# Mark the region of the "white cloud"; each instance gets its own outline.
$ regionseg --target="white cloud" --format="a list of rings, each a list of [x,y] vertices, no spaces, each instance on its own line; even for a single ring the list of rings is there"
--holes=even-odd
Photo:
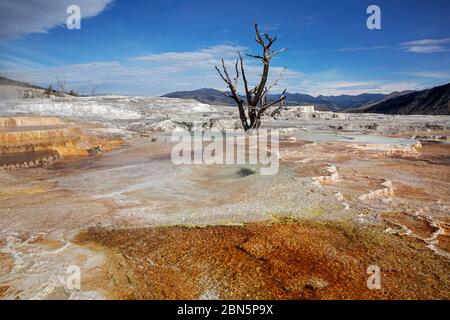
[[[438,46],[413,46],[406,48],[406,51],[409,52],[425,54],[435,53],[440,52],[449,51],[449,49],[444,48],[446,47]]]
[[[56,76],[65,76],[67,80],[67,86],[81,92],[88,92],[93,85],[99,86],[97,92],[106,93],[113,93],[131,95],[157,95],[180,90],[192,90],[204,87],[208,87],[225,90],[225,85],[212,68],[205,69],[200,73],[195,67],[176,73],[166,73],[163,65],[153,66],[131,66],[115,61],[108,62],[97,62],[82,64],[75,64],[57,68],[37,69],[33,71],[21,72],[6,72],[5,76],[45,86],[49,84],[55,85]],[[365,80],[339,80],[339,74],[334,69],[319,73],[303,75],[303,73],[287,69],[284,73],[281,81],[273,92],[279,92],[285,88],[290,92],[308,93],[314,96],[321,95],[354,95],[362,93],[383,93],[388,94],[394,91],[413,90],[423,89],[424,85],[418,81],[413,81]],[[261,68],[256,65],[248,63],[247,68],[251,83],[257,80]],[[277,79],[283,68],[274,67],[270,76],[271,81]],[[341,79],[347,78],[341,75]]]
[[[428,54],[440,52],[450,51],[450,49],[445,45],[450,44],[450,38],[445,38],[441,39],[427,39],[417,40],[405,42],[400,43],[399,45],[404,51],[409,52],[423,54]],[[370,46],[350,47],[346,47],[334,50],[336,52],[349,52],[372,51],[386,49],[392,47],[387,45],[381,45],[379,46]]]
[[[221,57],[225,58],[230,75],[234,76],[234,64],[238,50],[245,51],[244,47],[228,45],[218,45],[193,51],[179,52],[165,52],[132,58],[121,61],[109,61],[67,65],[56,68],[42,68],[12,69],[4,68],[3,74],[17,80],[22,80],[44,86],[51,84],[55,85],[56,76],[65,76],[67,80],[67,87],[83,93],[89,92],[93,85],[99,86],[97,92],[136,95],[157,95],[180,90],[192,90],[207,87],[225,90],[226,86],[215,71],[214,66],[220,64]],[[320,95],[333,95],[369,93],[390,93],[394,91],[413,90],[421,89],[428,80],[423,81],[419,79],[444,79],[449,75],[444,72],[427,71],[403,73],[397,73],[408,76],[407,80],[365,79],[356,79],[342,71],[335,68],[318,72],[305,74],[297,70],[285,69],[277,65],[282,59],[274,60],[269,77],[270,83],[280,77],[280,73],[283,72],[281,80],[273,92],[277,93],[286,88],[291,92],[307,93],[315,96]],[[258,81],[261,73],[261,66],[258,59],[245,58],[247,76],[251,85]]]
[[[191,70],[196,69],[196,71],[208,69],[213,69],[215,65],[219,64],[222,58],[229,63],[233,62],[238,56],[239,51],[243,52],[246,48],[246,47],[228,45],[218,45],[200,49],[196,51],[172,52],[166,52],[142,56],[131,58],[131,60],[138,62],[144,62],[158,70],[166,72],[180,72],[186,70]]]
[[[398,73],[401,74],[416,77],[432,79],[441,79],[450,81],[450,72],[432,71],[418,71],[414,72],[402,72]]]
[[[218,45],[210,47],[201,49],[196,51],[174,52],[165,52],[157,54],[136,57],[132,59],[137,61],[150,62],[175,62],[180,63],[197,61],[198,60],[209,61],[213,59],[215,60],[220,57],[229,58],[234,58],[238,55],[238,51],[242,51],[246,49],[246,47],[227,45]]]
[[[404,42],[400,44],[404,49],[405,51],[414,53],[425,54],[437,53],[438,52],[450,51],[450,49],[444,45],[450,44],[450,38],[444,38],[442,39],[426,39]]]
[[[301,28],[305,28],[310,26],[316,23],[317,21],[316,17],[312,15],[304,15],[300,17],[301,20],[299,26]]]
[[[369,47],[353,47],[341,48],[334,51],[339,52],[351,52],[366,51],[370,51],[379,50],[387,48],[389,48],[389,46],[373,46]]]
[[[439,45],[446,44],[450,43],[450,38],[445,38],[441,39],[427,39],[411,41],[407,42],[403,42],[402,45],[409,46],[422,46]]]
[[[78,0],[74,2],[73,0],[30,0],[26,1],[8,0],[2,0],[0,3],[0,38],[10,38],[29,33],[41,33],[46,32],[54,27],[65,23],[68,16],[66,10],[69,5],[76,4],[81,8],[81,15],[82,19],[99,15],[113,0]]]
[[[379,93],[388,94],[395,91],[412,90],[417,90],[423,88],[424,86],[414,81],[401,81],[397,82],[393,81],[375,79],[371,80],[339,80],[333,81],[323,80],[324,78],[320,76],[319,78],[314,75],[312,75],[309,79],[307,75],[300,83],[293,87],[291,92],[300,92],[309,94],[314,96],[323,95],[332,95],[336,96],[341,95],[357,95],[363,93]]]
[[[65,76],[67,80],[67,86],[81,92],[89,92],[89,86],[98,85],[98,92],[140,95],[159,95],[177,90],[191,90],[203,87],[209,87],[226,90],[226,86],[220,78],[214,69],[214,65],[220,65],[220,59],[224,56],[230,75],[234,77],[234,64],[238,50],[244,51],[244,47],[225,45],[218,45],[194,51],[184,52],[167,52],[131,58],[125,61],[118,61],[96,62],[80,64],[74,64],[56,68],[31,68],[25,71],[14,69],[3,68],[2,73],[14,79],[21,80],[45,86],[55,83],[56,76]],[[273,65],[269,76],[270,81],[277,80],[282,72],[282,79],[277,87],[279,91],[304,75],[300,72]],[[262,67],[257,59],[245,58],[247,76],[250,84],[258,81]]]
[[[276,31],[280,29],[281,25],[280,23],[266,23],[268,24],[264,24],[261,29],[265,32],[271,32]]]

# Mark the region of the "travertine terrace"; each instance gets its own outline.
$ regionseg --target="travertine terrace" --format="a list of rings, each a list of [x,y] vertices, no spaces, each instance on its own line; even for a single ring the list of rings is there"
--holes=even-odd
[[[179,99],[107,96],[89,98],[24,99],[0,101],[0,295],[4,299],[88,298],[153,299],[190,298],[194,299],[241,298],[269,299],[336,298],[390,299],[401,298],[449,298],[450,166],[450,116],[393,116],[317,112],[307,108],[291,108],[274,119],[264,119],[263,127],[280,129],[280,171],[274,176],[261,176],[253,165],[174,165],[171,160],[170,132],[187,130],[196,131],[232,129],[239,127],[236,108],[212,106]],[[78,265],[82,271],[81,290],[72,290],[64,283],[69,265]],[[373,291],[366,287],[368,265],[378,265],[382,273],[382,289]]]

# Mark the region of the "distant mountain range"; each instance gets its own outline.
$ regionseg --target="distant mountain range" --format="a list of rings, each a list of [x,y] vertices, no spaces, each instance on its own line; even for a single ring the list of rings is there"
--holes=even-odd
[[[314,105],[317,110],[376,113],[399,114],[423,114],[450,115],[450,107],[449,103],[450,91],[450,83],[448,84],[421,91],[410,91],[394,92],[389,95],[365,93],[357,95],[324,96],[322,95],[315,97],[306,94],[292,93],[286,93],[287,98],[286,101],[287,105]],[[222,91],[208,88],[205,88],[192,91],[180,91],[167,94],[162,97],[189,99],[194,99],[200,102],[215,105],[235,105],[234,101],[224,95]],[[269,95],[269,99],[276,99],[277,95]]]
[[[359,111],[369,113],[400,114],[410,115],[413,114],[436,115],[450,115],[450,83],[445,85],[440,86],[425,90],[413,92],[392,97],[389,99],[370,106]]]
[[[203,103],[214,105],[223,105],[230,106],[234,105],[234,100],[224,95],[222,91],[206,88],[190,91],[179,91],[166,94],[161,97],[173,98],[188,99],[193,99]]]
[[[325,96],[321,95],[316,97],[307,94],[293,93],[287,93],[287,105],[314,105],[317,110],[323,110],[353,112],[397,114],[420,114],[443,115],[450,115],[450,83],[421,91],[411,91],[394,92],[388,95],[380,94],[373,94],[365,93],[358,95]],[[187,99],[193,99],[203,103],[215,105],[226,105],[235,106],[234,101],[226,96],[219,90],[205,88],[192,91],[178,91],[164,95],[163,97]],[[13,80],[0,76],[0,86],[13,86],[25,88],[32,88],[40,90],[46,89],[27,83]],[[275,100],[279,95],[269,95],[269,99]]]
[[[291,93],[287,93],[286,103],[289,105],[314,105],[319,110],[332,110],[336,111],[354,108],[366,104],[381,101],[386,96],[382,94],[370,94],[366,93],[354,96],[347,95],[335,96],[322,96],[314,97],[307,94]],[[194,99],[200,102],[215,105],[235,105],[233,99],[226,97],[222,91],[208,88],[205,88],[192,91],[180,91],[167,94],[162,97],[189,99]],[[277,95],[269,95],[268,99],[276,99]]]

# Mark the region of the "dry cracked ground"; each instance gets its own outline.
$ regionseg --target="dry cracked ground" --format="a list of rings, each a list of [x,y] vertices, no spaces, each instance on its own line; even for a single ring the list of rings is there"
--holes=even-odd
[[[170,159],[173,144],[166,134],[148,133],[125,138],[113,137],[98,123],[62,120],[58,118],[10,118],[3,121],[0,185],[0,297],[6,299],[450,299],[450,144],[433,142],[405,142],[412,134],[404,132],[374,142],[353,142],[354,136],[343,139],[308,139],[299,130],[282,136],[279,174],[261,177],[256,166],[199,165],[175,166]],[[81,272],[81,291],[67,287],[67,267],[77,265]],[[378,266],[381,271],[381,289],[370,290],[367,285],[368,266]],[[449,131],[439,131],[439,136],[449,136]]]

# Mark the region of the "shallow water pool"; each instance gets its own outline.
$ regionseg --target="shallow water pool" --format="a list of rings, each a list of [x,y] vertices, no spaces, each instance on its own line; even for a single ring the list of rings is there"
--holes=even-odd
[[[396,138],[377,135],[370,135],[354,133],[350,133],[326,132],[302,132],[295,133],[296,138],[303,140],[315,142],[344,142],[360,144],[414,144],[417,142],[413,139],[401,138]]]

